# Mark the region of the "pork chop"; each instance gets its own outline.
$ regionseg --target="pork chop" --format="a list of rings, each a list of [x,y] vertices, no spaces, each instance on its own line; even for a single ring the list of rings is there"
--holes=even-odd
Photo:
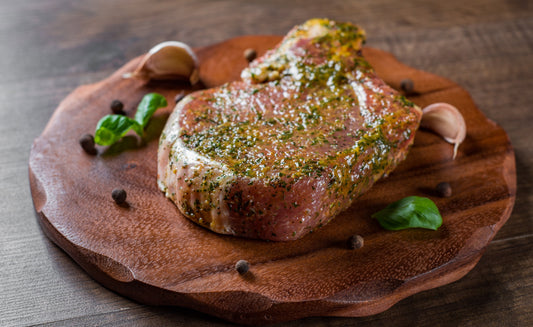
[[[187,218],[215,232],[251,238],[280,241],[295,240],[326,224],[372,186],[374,182],[391,171],[405,158],[421,119],[420,109],[381,80],[361,55],[361,47],[365,39],[364,31],[356,25],[321,19],[312,19],[292,29],[279,45],[251,63],[242,73],[242,80],[190,94],[177,105],[169,119],[161,136],[158,154],[158,185]]]

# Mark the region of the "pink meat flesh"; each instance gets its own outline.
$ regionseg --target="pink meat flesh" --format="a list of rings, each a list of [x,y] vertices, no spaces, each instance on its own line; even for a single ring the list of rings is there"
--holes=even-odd
[[[327,223],[340,212],[348,208],[355,199],[370,188],[376,180],[392,171],[406,156],[421,118],[421,110],[379,79],[360,53],[365,33],[355,25],[314,18],[292,29],[278,46],[253,62],[242,73],[242,79],[216,88],[196,92],[186,97],[176,106],[161,136],[158,158],[158,185],[187,218],[218,233],[276,241],[295,240]]]

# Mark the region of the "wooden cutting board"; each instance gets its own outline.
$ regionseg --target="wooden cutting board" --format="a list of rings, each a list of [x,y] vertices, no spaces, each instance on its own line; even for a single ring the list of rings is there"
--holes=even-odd
[[[270,323],[310,316],[362,316],[380,313],[407,296],[457,280],[474,267],[488,244],[510,215],[515,200],[516,180],[514,153],[505,131],[481,113],[465,90],[449,80],[405,66],[388,53],[366,47],[363,53],[386,83],[398,89],[403,78],[414,80],[414,94],[408,97],[420,106],[443,101],[455,105],[464,115],[468,130],[465,142],[461,145],[456,160],[452,159],[453,147],[434,134],[421,130],[417,132],[415,143],[406,160],[387,178],[376,183],[374,187],[328,225],[298,241],[278,243],[244,239],[215,234],[194,224],[182,216],[171,202],[165,198],[156,185],[158,137],[172,109],[176,93],[193,91],[188,85],[179,83],[146,83],[120,77],[126,72],[131,72],[141,58],[134,59],[108,78],[96,84],[79,87],[60,104],[42,134],[33,144],[29,163],[30,183],[34,205],[44,232],[96,280],[108,288],[143,303],[187,307],[235,322],[250,324]],[[148,91],[165,94],[170,105],[156,113],[149,125],[147,135],[142,141],[132,134],[109,148],[100,147],[98,156],[87,155],[77,143],[83,133],[93,133],[99,119],[110,112],[109,105],[114,98],[123,101],[128,115],[132,116],[139,101]],[[196,50],[201,62],[200,77],[206,88],[239,78],[240,72],[247,64],[242,52],[247,48],[255,48],[260,55],[280,41],[279,36],[245,36]],[[438,231],[414,229],[394,232],[384,230],[369,216],[390,203],[409,195],[427,196],[435,201],[445,221]],[[439,198],[433,188],[441,181],[449,181],[454,191],[450,198]],[[118,206],[112,201],[111,192],[115,188],[124,188],[128,194],[126,206]],[[364,236],[364,248],[349,250],[345,242],[353,233]],[[250,262],[250,272],[242,277],[234,270],[235,263],[242,258]]]

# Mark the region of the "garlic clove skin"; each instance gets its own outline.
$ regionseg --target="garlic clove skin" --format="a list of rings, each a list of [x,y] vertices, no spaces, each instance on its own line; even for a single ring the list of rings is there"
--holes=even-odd
[[[421,123],[421,127],[431,130],[442,137],[449,143],[454,144],[453,160],[455,159],[459,145],[463,142],[466,136],[466,124],[463,117],[457,108],[447,103],[434,103],[422,109],[423,113]]]
[[[132,73],[123,75],[127,78],[153,79],[166,80],[176,79],[180,80],[189,80],[194,86],[199,80],[199,75],[198,71],[199,63],[194,51],[186,44],[178,41],[166,41],[155,46],[147,53],[138,66]]]

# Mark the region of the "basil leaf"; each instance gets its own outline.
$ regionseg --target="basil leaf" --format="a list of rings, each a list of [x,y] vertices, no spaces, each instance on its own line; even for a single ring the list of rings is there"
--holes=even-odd
[[[380,225],[387,230],[400,230],[410,228],[423,228],[437,230],[442,224],[442,218],[437,207],[433,201],[424,197],[410,196],[393,203],[389,205],[384,209],[372,215],[372,218],[377,219]]]
[[[137,134],[142,135],[143,131],[142,127],[134,120],[128,117],[121,115],[106,115],[99,121],[96,127],[95,135],[94,139],[97,144],[106,146],[114,143],[124,136],[130,129],[134,129]]]
[[[151,93],[146,95],[145,95],[138,106],[136,114],[134,119],[144,128],[154,113],[158,108],[166,107],[167,103],[166,98],[160,94],[156,93]]]
[[[107,146],[113,144],[124,136],[129,130],[133,129],[139,136],[143,136],[145,127],[152,116],[157,109],[167,106],[167,101],[163,95],[155,93],[152,93],[145,95],[138,106],[134,119],[121,115],[108,115],[103,117],[97,124],[94,139],[96,144]]]

